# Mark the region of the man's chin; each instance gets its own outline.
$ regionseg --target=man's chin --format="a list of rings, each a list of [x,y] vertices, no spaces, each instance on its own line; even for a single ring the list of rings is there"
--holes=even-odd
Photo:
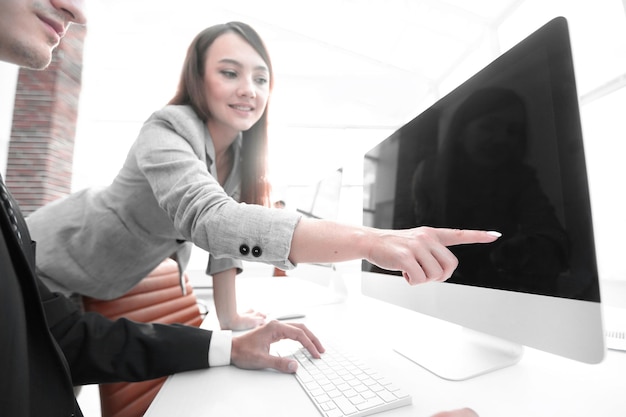
[[[42,70],[47,69],[51,62],[51,56],[31,56],[28,60],[20,65],[23,67],[34,70]]]
[[[37,48],[27,47],[22,47],[22,48],[15,50],[17,58],[14,63],[15,63],[23,67],[35,70],[41,70],[45,69],[50,65],[52,58],[52,49],[48,47],[41,47]]]

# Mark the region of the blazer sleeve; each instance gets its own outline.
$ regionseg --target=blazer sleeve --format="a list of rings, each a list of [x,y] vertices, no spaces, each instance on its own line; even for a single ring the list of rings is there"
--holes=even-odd
[[[68,362],[74,385],[127,381],[138,381],[155,378],[181,372],[209,367],[208,353],[212,332],[189,326],[138,323],[125,319],[112,321],[97,313],[81,313],[73,302],[59,294],[50,292],[47,287],[39,282],[38,286],[50,329]]]
[[[227,195],[219,183],[208,171],[205,163],[199,155],[205,151],[206,132],[199,120],[179,106],[169,106],[152,115],[144,125],[134,145],[134,150],[139,168],[149,183],[160,206],[174,222],[174,227],[188,239],[217,258],[231,258],[268,263],[286,269],[291,269],[295,266],[288,259],[293,233],[300,218],[299,214],[288,210],[274,209],[251,204],[239,203]]]

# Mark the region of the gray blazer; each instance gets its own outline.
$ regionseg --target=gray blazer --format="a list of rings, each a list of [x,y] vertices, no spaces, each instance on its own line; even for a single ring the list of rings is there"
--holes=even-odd
[[[167,106],[152,115],[145,123],[129,152],[124,165],[109,187],[85,189],[53,202],[32,213],[27,219],[33,240],[37,241],[37,267],[40,277],[50,289],[67,294],[76,293],[103,299],[115,298],[128,291],[164,259],[176,253],[189,255],[190,242],[211,253],[207,273],[213,274],[231,268],[241,268],[240,259],[267,263],[289,270],[295,266],[287,259],[294,229],[301,216],[292,211],[238,203],[240,179],[239,173],[241,137],[235,143],[235,165],[223,188],[216,179],[213,144],[206,126],[189,106]],[[184,265],[188,259],[180,259]]]

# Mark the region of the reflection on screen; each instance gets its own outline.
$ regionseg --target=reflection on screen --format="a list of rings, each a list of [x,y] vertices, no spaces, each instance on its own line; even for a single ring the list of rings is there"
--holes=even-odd
[[[469,245],[452,248],[460,263],[450,282],[549,294],[556,292],[559,275],[567,272],[569,253],[568,237],[537,177],[536,171],[526,160],[528,137],[525,105],[520,96],[510,90],[501,88],[490,88],[476,91],[465,100],[452,116],[446,137],[439,151],[415,164],[403,164],[400,168],[399,177],[411,179],[410,200],[411,212],[401,213],[407,216],[395,218],[395,227],[402,228],[423,225],[469,229],[498,230],[504,235],[492,245]]]
[[[448,282],[593,301],[599,301],[594,253],[586,186],[584,159],[578,126],[572,125],[571,107],[561,106],[561,97],[568,87],[554,82],[555,70],[561,65],[539,48],[528,52],[523,58],[497,72],[479,74],[401,128],[366,155],[364,179],[364,224],[377,227],[400,229],[424,225],[429,226],[500,231],[504,236],[491,245],[463,245],[450,248],[459,259],[459,266]],[[364,270],[387,273],[370,264],[364,263]]]

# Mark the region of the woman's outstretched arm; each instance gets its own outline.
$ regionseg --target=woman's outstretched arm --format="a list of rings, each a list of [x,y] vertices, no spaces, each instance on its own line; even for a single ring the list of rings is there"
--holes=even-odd
[[[405,278],[411,285],[432,281],[444,281],[450,277],[459,263],[448,247],[461,244],[490,243],[496,240],[501,235],[497,232],[470,230],[444,229],[425,227],[401,230],[388,230],[342,224],[330,221],[302,218],[296,227],[293,236],[289,258],[294,263],[337,262],[358,259],[364,259],[384,269],[402,271]]]

